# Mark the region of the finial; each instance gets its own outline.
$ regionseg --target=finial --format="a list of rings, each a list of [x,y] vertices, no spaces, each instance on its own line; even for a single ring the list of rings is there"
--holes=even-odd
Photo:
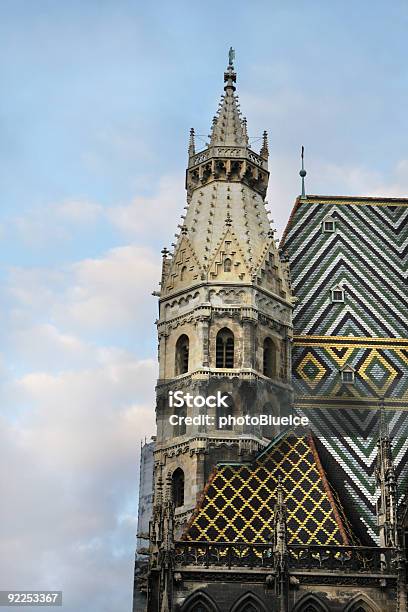
[[[190,157],[194,155],[195,153],[195,135],[194,128],[191,128],[190,130],[189,145],[188,152]]]
[[[225,220],[225,224],[227,227],[231,227],[232,223],[232,220],[229,212],[228,210],[227,215]]]
[[[231,88],[235,92],[235,87],[233,83],[236,81],[236,74],[234,71],[233,61],[235,58],[235,50],[231,47],[230,47],[228,55],[229,62],[227,68],[226,72],[224,74],[224,81],[226,84],[224,90]]]
[[[268,135],[266,129],[263,133],[263,142],[262,147],[260,151],[260,156],[265,159],[267,160],[269,156],[268,141]]]
[[[243,117],[242,122],[242,126],[244,139],[246,144],[248,145],[248,136],[247,125],[247,121],[246,117]]]
[[[165,247],[164,247],[161,252],[161,253],[163,257],[163,259],[166,259],[168,254],[169,254],[169,250]]]
[[[299,173],[301,177],[302,181],[302,190],[301,197],[305,199],[306,198],[305,189],[305,183],[306,171],[304,168],[304,146],[302,146],[301,151],[301,159],[302,165],[301,169]]]

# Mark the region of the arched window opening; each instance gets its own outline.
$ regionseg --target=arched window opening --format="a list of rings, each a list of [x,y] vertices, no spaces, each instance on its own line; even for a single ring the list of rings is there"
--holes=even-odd
[[[172,478],[172,487],[173,501],[176,508],[184,505],[184,473],[181,468],[177,468],[174,472]]]
[[[216,340],[216,368],[234,368],[234,335],[228,328],[224,328],[218,332]]]
[[[258,597],[251,593],[249,593],[240,598],[235,604],[231,610],[231,612],[266,612],[266,608],[262,601]]]
[[[188,372],[189,364],[189,339],[186,334],[182,334],[178,339],[176,345],[175,371],[176,375],[180,375]]]
[[[295,612],[327,612],[327,607],[321,603],[317,597],[313,595],[307,596],[300,601],[295,608]]]
[[[226,258],[224,261],[224,272],[231,272],[232,266],[232,262],[230,258]]]
[[[180,276],[180,280],[183,281],[185,280],[185,276],[187,271],[187,267],[185,266],[184,265],[181,269]]]
[[[271,338],[265,338],[263,346],[263,374],[270,378],[274,377],[276,372],[276,353],[275,346]]]
[[[242,608],[241,609],[242,612],[259,612],[259,608],[252,603],[250,602],[248,603],[243,605],[245,606]]]
[[[350,603],[346,608],[346,612],[373,612],[378,609],[369,599],[369,598],[358,596],[355,600]]]
[[[181,612],[218,612],[218,608],[210,597],[203,592],[196,592],[188,598],[181,608]]]
[[[231,419],[227,418],[234,415],[234,401],[231,395],[228,394],[225,400],[227,407],[217,405],[216,412],[216,425],[217,429],[228,430],[233,430]],[[227,421],[224,420],[227,419]]]

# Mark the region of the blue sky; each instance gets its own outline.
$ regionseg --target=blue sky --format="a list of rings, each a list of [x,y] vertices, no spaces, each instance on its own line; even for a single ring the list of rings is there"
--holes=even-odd
[[[155,301],[150,292],[157,288],[161,247],[171,244],[184,203],[184,177],[189,127],[195,126],[197,134],[207,134],[221,94],[228,47],[235,47],[240,101],[252,138],[269,130],[271,179],[268,200],[280,236],[299,188],[299,154],[302,143],[306,147],[307,191],[312,194],[407,195],[408,155],[406,150],[408,74],[406,67],[407,4],[403,2],[285,2],[262,1],[208,2],[42,1],[1,1],[0,194],[0,301],[3,325],[0,330],[1,444],[7,455],[0,468],[8,492],[0,523],[4,563],[1,588],[64,588],[66,611],[101,612],[130,610],[140,438],[153,432],[154,381],[156,374]]]

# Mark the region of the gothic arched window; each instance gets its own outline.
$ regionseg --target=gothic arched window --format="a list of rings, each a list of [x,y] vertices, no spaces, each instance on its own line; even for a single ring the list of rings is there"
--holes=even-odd
[[[266,612],[266,608],[263,602],[256,596],[252,593],[248,593],[243,596],[239,598],[232,608],[230,612]]]
[[[180,612],[218,612],[218,608],[212,599],[204,592],[199,591],[192,594],[183,605]]]
[[[186,334],[182,334],[178,339],[176,344],[175,365],[175,374],[180,375],[188,372],[189,362],[189,339]]]
[[[263,345],[263,374],[270,378],[274,377],[276,374],[276,352],[275,345],[271,339],[272,338],[265,338]]]
[[[224,272],[231,272],[232,264],[232,262],[230,258],[226,258],[224,261]]]
[[[234,334],[227,328],[223,328],[218,332],[216,340],[216,368],[234,368]]]
[[[327,607],[321,602],[317,596],[313,595],[307,595],[302,598],[300,602],[294,607],[295,612],[327,612]]]
[[[176,508],[184,505],[184,473],[181,468],[177,468],[174,472],[172,476],[172,489],[173,501]]]
[[[371,600],[371,599],[364,595],[357,595],[349,604],[346,608],[345,607],[346,612],[373,612],[379,609],[377,607]]]
[[[185,275],[187,271],[187,267],[185,266],[184,265],[181,269],[180,276],[180,280],[183,281],[185,280]]]

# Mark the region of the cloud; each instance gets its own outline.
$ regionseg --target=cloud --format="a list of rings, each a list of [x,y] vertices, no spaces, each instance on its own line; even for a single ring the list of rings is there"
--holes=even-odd
[[[56,206],[55,211],[56,215],[64,221],[81,224],[94,222],[103,212],[103,207],[99,204],[80,199],[76,200],[68,200]]]
[[[351,164],[334,164],[318,158],[310,158],[308,162],[308,173],[306,179],[306,193],[321,195],[342,195],[380,197],[407,197],[408,169],[408,160],[402,160],[386,175],[362,165],[358,166]],[[296,198],[300,194],[301,186],[299,175],[299,158],[294,156],[281,156],[272,156],[270,163],[271,176],[268,194],[269,207],[276,227],[280,236],[285,227]]]
[[[76,235],[76,230],[95,223],[96,221],[104,218],[104,211],[102,205],[83,199],[69,199],[59,203],[40,206],[15,217],[12,217],[9,223],[9,231],[13,234],[27,246],[34,248],[48,247],[72,240]]]
[[[32,318],[43,317],[46,311],[50,324],[74,332],[90,332],[133,328],[133,333],[145,332],[148,324],[150,334],[153,330],[153,323],[155,303],[151,296],[152,290],[156,289],[160,275],[160,256],[147,248],[130,245],[111,249],[101,257],[85,259],[57,270],[13,268],[10,272],[7,288],[9,298],[14,301],[11,310],[16,324],[19,319],[21,324],[27,318],[27,310]]]
[[[0,529],[2,552],[0,563],[3,584],[10,588],[54,588],[64,590],[64,608],[68,611],[108,612],[131,608],[137,508],[140,441],[154,432],[154,388],[157,375],[157,359],[142,358],[142,341],[154,334],[153,322],[155,302],[150,294],[160,275],[159,258],[149,248],[129,245],[111,249],[100,256],[53,268],[10,268],[0,299],[3,307],[2,346],[8,357],[0,356],[0,372],[2,413],[0,419],[0,444],[7,460],[0,464],[0,477],[5,491]],[[132,350],[121,347],[119,337],[126,337]],[[104,336],[112,334],[112,344],[104,343]],[[62,214],[77,213],[74,206]]]
[[[130,204],[121,206],[111,207],[108,213],[108,217],[111,223],[121,231],[124,235],[145,240],[147,236],[154,243],[168,244],[172,234],[177,228],[177,221],[180,217],[186,204],[186,195],[182,178],[178,175],[162,177],[159,181],[157,191],[151,196],[137,196]]]
[[[10,588],[47,588],[64,589],[64,608],[71,612],[83,609],[98,612],[128,609],[131,598],[133,561],[136,526],[136,505],[139,440],[153,431],[154,417],[154,399],[153,394],[156,366],[152,360],[135,360],[130,354],[113,352],[104,364],[77,372],[66,372],[56,375],[39,371],[28,374],[14,381],[14,405],[29,405],[31,410],[21,411],[16,420],[1,419],[0,444],[8,459],[0,464],[0,475],[5,493],[0,528],[2,551],[0,566],[3,584]]]
[[[386,181],[379,179],[373,186],[373,188],[367,190],[367,195],[374,196],[399,197],[408,197],[408,160],[401,160],[397,165],[388,181]]]

